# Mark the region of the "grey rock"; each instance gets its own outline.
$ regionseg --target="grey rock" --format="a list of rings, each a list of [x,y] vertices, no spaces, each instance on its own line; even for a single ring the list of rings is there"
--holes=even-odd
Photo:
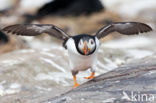
[[[156,59],[147,59],[137,60],[116,69],[107,73],[105,73],[87,82],[75,89],[69,91],[53,98],[51,98],[40,103],[139,103],[155,103],[156,101]]]

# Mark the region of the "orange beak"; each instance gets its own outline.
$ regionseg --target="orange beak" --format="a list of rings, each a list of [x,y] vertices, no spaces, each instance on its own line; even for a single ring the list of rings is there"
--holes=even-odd
[[[87,45],[85,40],[85,47],[84,50],[86,56],[87,53]]]

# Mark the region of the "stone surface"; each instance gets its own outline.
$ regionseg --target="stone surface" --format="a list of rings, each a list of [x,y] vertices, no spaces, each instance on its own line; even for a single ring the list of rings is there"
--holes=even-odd
[[[146,58],[148,59],[137,60],[133,62],[118,68],[114,70],[96,77],[96,78],[85,83],[79,87],[62,94],[59,96],[52,98],[51,98],[40,103],[139,103],[155,103],[156,101],[156,59]]]

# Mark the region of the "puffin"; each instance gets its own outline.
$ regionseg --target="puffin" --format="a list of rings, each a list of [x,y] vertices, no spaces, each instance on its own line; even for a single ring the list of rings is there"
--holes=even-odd
[[[79,71],[84,71],[90,69],[91,71],[91,75],[88,77],[83,77],[86,79],[93,79],[95,76],[97,60],[98,52],[100,45],[100,39],[104,38],[105,37],[109,34],[113,32],[117,32],[124,35],[131,35],[143,33],[152,31],[152,28],[148,25],[144,23],[138,22],[113,22],[109,24],[108,24],[97,31],[94,35],[86,34],[79,34],[75,36],[71,36],[66,33],[60,28],[52,24],[18,24],[7,26],[3,28],[1,28],[2,31],[8,33],[24,36],[35,36],[45,33],[51,36],[61,40],[63,41],[63,47],[68,50],[69,60],[69,64],[71,72],[73,77],[74,83],[74,88],[78,87],[79,85],[77,82],[76,75],[77,75]]]

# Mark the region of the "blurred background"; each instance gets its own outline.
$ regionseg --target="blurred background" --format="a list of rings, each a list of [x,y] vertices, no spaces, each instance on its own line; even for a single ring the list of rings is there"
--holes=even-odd
[[[156,30],[156,0],[0,0],[0,27],[13,24],[31,23],[48,24],[53,24],[63,29],[67,33],[71,35],[75,35],[85,33],[93,35],[102,27],[112,22],[136,21],[145,23],[149,25],[153,28],[152,32],[134,36],[124,36],[117,33],[113,33],[101,40],[101,45],[98,58],[97,65],[97,69],[96,76],[107,72],[125,64],[139,59],[143,59],[151,57],[155,57],[156,51]],[[59,93],[72,88],[73,84],[73,80],[69,68],[68,61],[69,61],[67,52],[62,46],[62,42],[45,34],[39,36],[33,37],[24,37],[7,34],[0,32],[0,103],[36,103],[40,101],[50,97],[55,96]],[[78,76],[78,82],[83,84],[86,80],[82,78],[90,74],[90,70],[85,72],[80,72]]]

